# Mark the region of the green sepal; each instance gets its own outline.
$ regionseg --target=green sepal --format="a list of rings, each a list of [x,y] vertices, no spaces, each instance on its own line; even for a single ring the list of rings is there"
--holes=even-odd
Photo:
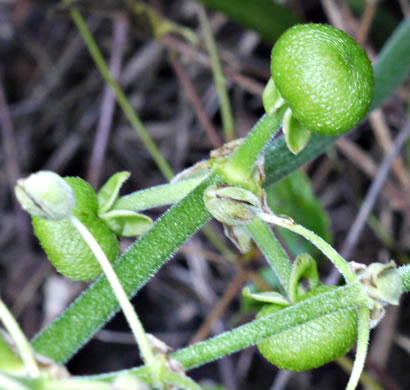
[[[259,198],[252,192],[238,187],[226,185],[211,185],[204,192],[203,200],[207,209],[214,218],[223,223],[229,225],[244,225],[251,222],[261,210],[261,203]]]
[[[289,296],[292,303],[296,303],[300,301],[300,296],[304,294],[305,291],[299,281],[304,278],[308,280],[309,288],[311,291],[320,285],[319,275],[317,269],[317,265],[314,259],[310,255],[305,253],[298,256],[295,260],[291,274],[289,282]]]
[[[245,297],[261,302],[275,304],[284,306],[288,306],[290,303],[286,297],[285,297],[281,294],[275,291],[263,292],[255,292],[257,293],[251,292],[251,291],[249,287],[245,287],[242,291],[242,295]]]
[[[279,109],[285,102],[280,93],[280,92],[275,85],[274,81],[271,77],[264,89],[262,99],[264,108],[267,114],[271,115]]]
[[[124,171],[123,172],[119,172],[111,176],[99,191],[97,195],[98,203],[98,214],[103,214],[110,210],[115,202],[118,198],[120,189],[124,183],[130,176],[130,172]]]
[[[297,154],[301,152],[305,148],[311,137],[312,133],[307,129],[293,116],[290,108],[288,108],[284,116],[283,121],[283,131],[287,145],[289,149],[293,154]]]
[[[252,246],[252,239],[246,227],[239,225],[234,226],[232,225],[223,224],[225,236],[234,244],[241,253],[245,253],[249,252]]]
[[[125,237],[133,237],[141,235],[149,229],[153,223],[152,219],[146,215],[127,210],[112,210],[98,216],[110,229],[113,232],[118,236]]]

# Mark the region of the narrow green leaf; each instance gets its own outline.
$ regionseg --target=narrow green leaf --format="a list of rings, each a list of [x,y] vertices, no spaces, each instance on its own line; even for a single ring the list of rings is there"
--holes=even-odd
[[[226,332],[207,340],[178,351],[169,356],[176,359],[188,370],[199,366],[250,346],[256,344],[273,335],[290,328],[306,323],[306,322],[326,315],[335,311],[357,307],[368,304],[367,296],[365,297],[358,283],[353,283],[309,299],[273,314],[260,318],[242,326]]]

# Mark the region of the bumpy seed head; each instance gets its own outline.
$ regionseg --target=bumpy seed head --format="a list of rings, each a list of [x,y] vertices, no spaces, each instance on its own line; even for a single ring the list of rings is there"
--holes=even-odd
[[[357,311],[352,309],[335,312],[282,332],[258,344],[257,346],[262,355],[270,362],[281,369],[293,371],[305,371],[319,367],[347,353],[353,346],[357,339]],[[279,305],[267,305],[258,313],[257,318],[261,318],[282,309]],[[311,292],[304,294],[302,301],[316,295],[330,291],[334,287],[326,286],[320,286]]]
[[[61,274],[71,279],[82,281],[90,281],[96,278],[102,271],[100,266],[94,255],[88,245],[77,230],[67,218],[59,221],[48,220],[40,217],[33,217],[33,221],[34,232],[48,256],[50,261]],[[79,178],[69,177],[63,179],[73,191],[75,198],[75,206],[72,212],[74,216],[80,220],[94,237],[110,261],[114,261],[120,252],[119,242],[117,237],[101,219],[97,215],[98,207],[97,196],[93,188],[85,181]]]
[[[295,25],[285,32],[276,43],[272,51],[271,71],[273,80],[281,95],[291,109],[294,116],[305,127],[310,131],[325,135],[336,135],[348,131],[361,121],[368,110],[373,97],[374,78],[371,64],[364,50],[348,35],[332,26],[319,24]]]

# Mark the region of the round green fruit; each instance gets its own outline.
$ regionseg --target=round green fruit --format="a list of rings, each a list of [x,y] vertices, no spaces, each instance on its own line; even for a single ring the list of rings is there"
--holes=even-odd
[[[336,312],[308,322],[304,324],[280,333],[258,344],[257,346],[262,355],[270,362],[281,369],[300,372],[316,368],[321,366],[347,353],[353,346],[357,339],[357,311],[350,309]],[[282,309],[283,306],[272,304],[263,307],[256,317],[259,318],[266,316]],[[303,295],[303,300],[327,291],[335,287],[325,286],[321,286],[316,289]]]
[[[348,131],[360,122],[365,116],[370,106],[373,97],[374,81],[372,66],[364,50],[348,35],[340,30],[329,25],[319,24],[307,24],[305,25],[296,25],[285,32],[276,43],[272,50],[271,67],[272,78],[282,97],[291,108],[293,116],[308,130],[324,135],[337,135]]]
[[[48,220],[40,217],[32,217],[34,231],[51,262],[60,273],[71,279],[81,281],[91,281],[100,275],[102,271],[98,262],[88,245],[76,229],[67,218],[59,221]],[[73,210],[73,215],[83,223],[97,241],[108,258],[111,262],[115,260],[120,253],[119,241],[117,237],[97,215],[98,208],[97,197],[93,188],[85,181],[79,178],[68,177],[63,179],[69,184],[73,191],[75,196],[75,206]]]

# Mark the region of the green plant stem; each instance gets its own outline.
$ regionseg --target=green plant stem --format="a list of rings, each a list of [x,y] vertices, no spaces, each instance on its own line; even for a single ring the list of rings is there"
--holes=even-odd
[[[111,87],[122,110],[142,140],[163,175],[169,180],[174,176],[174,174],[168,163],[164,158],[141,121],[138,117],[134,109],[120,86],[112,76],[108,67],[99,49],[82,16],[76,8],[71,8],[71,14],[72,18],[84,40],[90,53],[106,83]],[[65,2],[69,4],[71,1]]]
[[[212,175],[183,199],[172,207],[161,217],[156,222],[149,231],[139,238],[114,264],[114,269],[128,297],[134,295],[176,251],[182,244],[207,222],[211,217],[203,202],[203,192],[209,186],[216,183],[220,180],[217,176]],[[46,329],[36,336],[32,343],[35,350],[59,363],[63,363],[68,359],[100,328],[109,320],[118,309],[118,302],[111,289],[105,277],[100,277],[71,306]]]
[[[87,243],[98,261],[120,305],[138,345],[140,349],[142,357],[145,363],[149,365],[154,360],[154,355],[143,327],[120,282],[110,263],[102,249],[87,228],[75,217],[71,215],[70,221]]]
[[[292,269],[291,262],[268,225],[257,217],[251,223],[246,226],[253,239],[260,249],[271,266],[281,285],[283,291],[289,298],[289,282]]]
[[[113,205],[112,210],[129,210],[137,212],[156,207],[164,206],[178,202],[190,192],[204,180],[205,180],[207,176],[202,177],[196,177],[180,181],[173,183],[173,182],[153,187],[126,195],[118,199]]]
[[[115,269],[121,280],[126,280],[126,292],[130,295],[135,294],[176,250],[184,242],[203,224],[209,220],[210,216],[202,203],[203,189],[217,181],[208,180],[171,209],[128,251],[117,261]],[[114,314],[118,307],[115,298],[111,297],[110,287],[103,278],[95,283],[55,321],[34,339],[33,346],[37,351],[59,362],[65,361],[76,351]],[[375,99],[372,108],[379,106],[401,82],[401,78],[407,76],[410,66],[410,50],[401,52],[397,49],[408,45],[408,29],[410,29],[410,18],[406,18],[389,40],[383,57],[375,63],[376,87]],[[322,137],[314,135],[305,150],[295,157],[289,152],[282,136],[275,140],[265,151],[265,169],[266,177],[264,185],[266,187],[278,181],[324,151],[335,142],[336,137]],[[410,291],[410,268],[400,267],[406,291]],[[382,79],[379,75],[389,72],[390,61],[396,61],[396,77]],[[268,122],[281,122],[264,117],[261,124],[255,126],[268,126]],[[402,53],[402,58],[397,56],[398,51]],[[236,162],[240,165],[240,159],[236,157]],[[117,272],[121,268],[121,275]]]
[[[370,390],[384,390],[384,389],[370,374],[365,371],[363,371],[360,377],[360,382],[362,385],[366,387]],[[350,375],[352,371],[353,365],[353,363],[350,358],[346,355],[337,359],[337,363],[344,371]]]
[[[171,370],[167,370],[164,374],[163,379],[166,383],[174,386],[179,389],[190,390],[201,390],[201,387],[194,381],[190,378],[182,374],[183,375],[170,371]]]
[[[97,382],[70,380],[44,380],[41,389],[44,390],[112,390],[113,388],[110,384],[102,382]]]
[[[10,312],[4,303],[0,298],[0,319],[14,342],[26,369],[29,375],[33,377],[37,377],[41,374],[37,364],[33,354],[31,346],[14,317]]]
[[[369,323],[370,317],[370,312],[369,307],[363,306],[359,308],[358,332],[358,336],[357,349],[356,356],[352,371],[346,390],[354,390],[357,386],[362,372],[364,368],[365,361],[367,354],[370,331],[370,327]]]
[[[288,106],[284,105],[271,115],[264,114],[253,128],[242,145],[240,145],[235,153],[223,168],[222,173],[230,184],[236,185],[241,185],[243,181],[251,177],[255,163],[267,144],[279,128],[285,111]]]
[[[279,333],[340,310],[345,310],[369,305],[369,298],[357,281],[356,282],[308,299],[302,302],[262,318],[256,319],[246,324],[196,344],[172,353],[169,357],[178,360],[184,367],[186,371],[203,365],[227,355],[256,344]],[[129,371],[143,378],[146,374],[147,367],[139,367]],[[118,374],[112,373],[96,377],[91,376],[89,379],[97,378],[110,380]]]
[[[219,99],[220,103],[222,120],[225,138],[228,141],[235,139],[233,115],[225,80],[220,61],[216,45],[206,13],[202,6],[198,6],[198,13],[202,31],[210,58],[211,65],[214,81]]]
[[[252,321],[252,322],[220,335],[171,354],[171,357],[177,359],[188,370],[194,368],[232,353],[256,344],[271,336],[290,328],[306,323],[308,320],[312,320],[339,310],[362,306],[368,303],[368,298],[357,283],[353,283],[305,301],[301,304],[297,304],[268,316]]]
[[[399,271],[402,279],[403,287],[403,292],[409,292],[410,290],[410,264],[409,264],[399,267]]]
[[[19,381],[18,379],[0,372],[0,389],[6,390],[10,389],[15,390],[30,390],[30,387],[28,387]]]
[[[308,240],[330,259],[344,277],[347,282],[350,283],[357,281],[357,277],[351,269],[346,261],[337,251],[318,235],[302,226],[297,224],[291,219],[287,217],[278,217],[278,216],[265,213],[260,213],[258,217],[269,223],[285,228],[302,236]]]

